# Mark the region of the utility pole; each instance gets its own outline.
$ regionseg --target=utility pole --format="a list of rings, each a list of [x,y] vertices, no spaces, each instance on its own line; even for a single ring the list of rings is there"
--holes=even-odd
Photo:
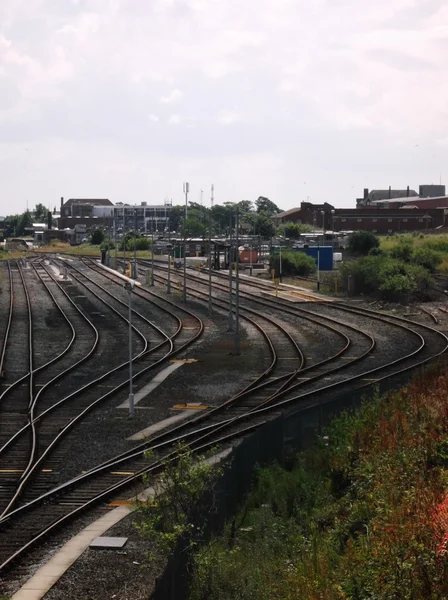
[[[167,294],[170,294],[171,292],[171,248],[169,248],[168,251],[168,271],[167,290]]]
[[[240,341],[239,318],[239,230],[239,211],[237,207],[236,218],[236,280],[235,285],[236,289],[235,306],[235,324],[234,347],[234,355],[239,356],[240,354]]]
[[[123,207],[123,258],[123,274],[126,274],[126,227],[125,223],[126,223],[125,207]]]
[[[151,234],[151,285],[152,288],[154,285],[154,221],[152,221]]]
[[[183,189],[185,196],[185,220],[187,220],[188,216],[188,199],[189,187],[189,183],[187,182],[186,181],[183,185]]]
[[[187,302],[186,281],[186,224],[185,222],[183,229],[184,229],[183,234],[183,251],[184,255],[183,266],[183,302],[185,303]]]
[[[208,311],[210,315],[213,313],[212,298],[212,240],[211,234],[212,228],[212,212],[210,209],[209,226],[209,271],[208,290],[209,294],[208,303]],[[212,185],[211,205],[213,205],[213,187]]]
[[[184,240],[183,248],[184,252],[183,271],[183,302],[186,303],[187,301],[186,278],[186,233],[188,214],[188,202],[189,182],[184,183],[185,203],[185,220],[183,230],[184,228],[183,235],[183,242]]]
[[[233,331],[233,316],[232,312],[233,306],[233,300],[232,295],[233,295],[232,272],[232,231],[231,233],[232,227],[232,213],[230,208],[229,213],[229,257],[228,255],[229,261],[229,304],[228,327],[229,332]]]
[[[134,270],[133,274],[131,271],[131,276],[133,275],[133,279],[137,279],[137,265],[136,250],[137,236],[136,238],[137,222],[136,209],[134,205]]]
[[[133,382],[133,376],[132,353],[132,291],[134,287],[135,283],[132,281],[127,281],[124,286],[128,292],[129,296],[129,316],[128,320],[129,324],[129,416],[134,418],[134,405]]]

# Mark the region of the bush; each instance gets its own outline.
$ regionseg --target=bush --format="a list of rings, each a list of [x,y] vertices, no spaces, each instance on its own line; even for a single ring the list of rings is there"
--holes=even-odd
[[[354,254],[367,255],[372,248],[378,248],[380,244],[379,238],[372,233],[367,231],[359,231],[352,234],[349,243],[349,251]]]
[[[113,240],[108,238],[105,238],[101,244],[100,246],[100,250],[103,251],[107,251],[115,248],[115,245]]]
[[[126,251],[134,251],[134,246],[137,251],[143,251],[151,249],[151,239],[144,237],[139,237],[135,238],[132,236],[126,236]],[[119,250],[123,251],[124,247],[124,238],[120,241]]]
[[[314,229],[309,225],[300,223],[290,222],[286,222],[281,229],[283,230],[283,234],[288,238],[293,239],[298,239],[302,233],[311,232]]]
[[[290,250],[282,250],[282,274],[285,275],[308,276],[316,271],[317,269],[316,263],[314,259],[303,252]],[[276,274],[278,276],[280,272],[280,255],[279,251],[277,251],[271,255],[270,262],[271,268],[275,268]]]
[[[412,262],[417,265],[421,266],[428,270],[429,272],[434,273],[443,260],[440,253],[427,247],[417,248],[413,253],[412,258]]]
[[[403,238],[398,244],[391,249],[390,253],[390,257],[408,262],[411,260],[413,253],[413,245],[412,240],[406,239],[408,238]]]
[[[379,294],[382,299],[389,301],[416,299],[424,298],[429,288],[433,286],[433,281],[428,270],[419,265],[413,265],[386,255],[381,256],[368,256],[352,262],[341,265],[340,270],[343,284],[347,282],[348,276],[352,276],[353,289],[356,294]]]
[[[91,239],[91,244],[94,245],[99,245],[103,242],[105,237],[103,232],[100,230],[95,230],[92,232]]]

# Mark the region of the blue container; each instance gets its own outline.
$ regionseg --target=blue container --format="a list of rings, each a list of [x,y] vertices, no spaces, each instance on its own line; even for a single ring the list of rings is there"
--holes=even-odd
[[[330,246],[314,246],[312,247],[304,248],[299,250],[312,257],[315,259],[316,265],[318,264],[318,256],[319,258],[319,269],[322,271],[329,271],[333,269],[333,248]]]

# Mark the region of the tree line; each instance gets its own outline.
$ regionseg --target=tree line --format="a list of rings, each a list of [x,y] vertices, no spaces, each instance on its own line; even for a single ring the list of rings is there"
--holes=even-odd
[[[20,214],[17,214],[6,216],[2,224],[3,234],[4,238],[15,237],[21,237],[25,235],[27,229],[31,228],[33,223],[46,223],[51,226],[52,224],[52,214],[43,204],[38,203],[32,211],[28,210]]]

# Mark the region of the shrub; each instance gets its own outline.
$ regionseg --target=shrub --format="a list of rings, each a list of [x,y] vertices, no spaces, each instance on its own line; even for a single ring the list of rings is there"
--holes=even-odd
[[[355,293],[379,294],[382,299],[390,301],[423,298],[426,294],[428,289],[433,286],[433,281],[428,270],[419,265],[413,265],[386,255],[364,257],[355,261],[341,265],[340,270],[343,285],[347,283],[348,275],[352,276],[353,289]]]
[[[91,244],[94,245],[99,245],[103,242],[105,237],[103,232],[100,230],[95,230],[92,232],[91,239]]]
[[[282,274],[285,275],[308,276],[316,271],[317,269],[316,263],[314,259],[303,252],[290,250],[282,250]],[[279,251],[275,251],[271,256],[270,261],[271,268],[275,268],[277,276],[280,272],[280,255]]]
[[[399,241],[399,243],[391,249],[390,253],[390,257],[408,262],[411,260],[413,253],[413,245],[412,241],[407,238],[404,238]]]
[[[434,273],[442,261],[442,257],[440,253],[427,247],[422,247],[414,250],[412,257],[412,262],[417,265],[421,266],[428,270],[429,272]]]
[[[349,251],[354,254],[367,255],[372,248],[378,248],[380,244],[378,237],[372,233],[367,231],[359,231],[352,234],[349,243]]]

